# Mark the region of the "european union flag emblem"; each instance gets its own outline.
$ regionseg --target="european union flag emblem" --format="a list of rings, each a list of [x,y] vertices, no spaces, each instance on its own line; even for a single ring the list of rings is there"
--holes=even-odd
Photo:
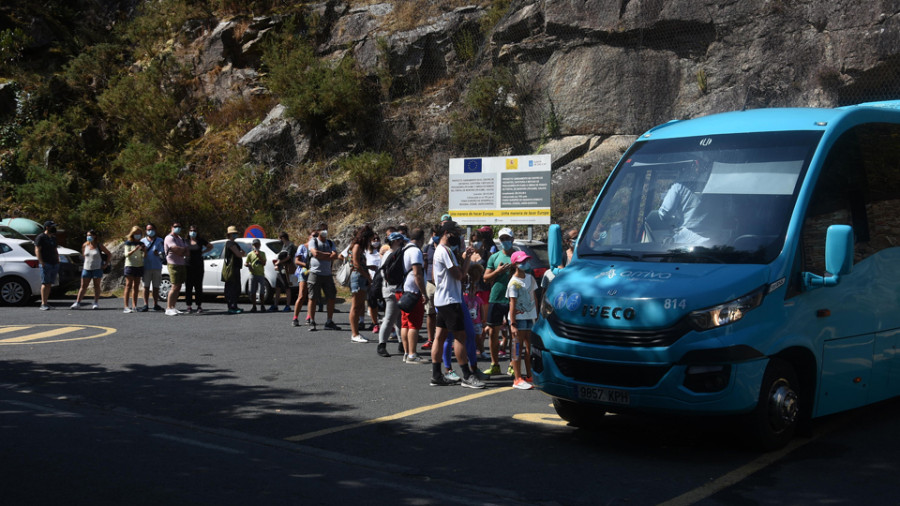
[[[464,159],[464,173],[478,173],[482,172],[482,159]]]

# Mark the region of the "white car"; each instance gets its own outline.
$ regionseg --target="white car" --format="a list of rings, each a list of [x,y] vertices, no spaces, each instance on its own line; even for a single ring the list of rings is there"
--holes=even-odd
[[[204,294],[224,294],[224,283],[221,279],[221,274],[224,261],[224,251],[226,240],[223,239],[209,242],[213,249],[203,255],[204,265],[203,290]],[[273,288],[276,284],[277,275],[274,262],[282,248],[282,243],[279,239],[262,238],[261,243],[261,249],[265,254],[267,261],[265,267],[265,276],[268,284],[267,291],[270,297],[275,294]],[[241,279],[242,293],[247,294],[249,290],[250,272],[243,264],[243,259],[241,259]],[[160,294],[161,298],[165,299],[170,288],[169,277],[166,269],[164,266]],[[252,238],[240,238],[235,240],[238,245],[246,254],[252,250]],[[289,274],[289,282],[292,289],[297,287],[297,278]],[[272,303],[268,299],[265,304]],[[297,296],[292,295],[291,301]],[[184,294],[184,286],[181,293]]]
[[[34,243],[28,240],[0,238],[0,304],[7,305],[23,305],[28,303],[36,296],[40,294],[41,279],[39,263],[35,256]]]
[[[83,256],[78,251],[60,246],[61,247],[57,247],[60,261],[59,285],[53,287],[52,295],[55,296],[63,294],[69,290],[76,289],[80,287],[83,264]],[[0,238],[25,240],[31,242],[32,239],[9,227],[4,225],[0,225]]]

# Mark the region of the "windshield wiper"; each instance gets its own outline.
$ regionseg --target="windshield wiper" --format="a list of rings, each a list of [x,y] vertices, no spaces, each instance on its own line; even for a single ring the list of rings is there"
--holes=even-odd
[[[634,261],[639,261],[642,259],[636,255],[634,255],[629,253],[612,251],[602,251],[598,252],[592,252],[579,255],[579,256],[584,257],[620,257],[627,258]]]

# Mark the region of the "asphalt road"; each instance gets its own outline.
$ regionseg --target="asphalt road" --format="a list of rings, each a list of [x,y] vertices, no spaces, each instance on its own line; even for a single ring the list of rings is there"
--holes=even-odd
[[[56,311],[39,311],[36,307],[0,308],[0,493],[2,504],[349,504],[559,504],[895,504],[899,489],[895,477],[900,469],[900,401],[896,400],[817,421],[812,438],[798,438],[783,451],[763,454],[748,448],[731,420],[607,415],[597,432],[571,428],[555,416],[548,397],[536,391],[512,390],[510,377],[496,378],[483,390],[427,386],[431,368],[376,356],[374,344],[351,344],[345,304],[335,318],[342,331],[318,331],[291,327],[288,313],[227,315],[221,299],[204,304],[209,313],[169,317],[159,313],[122,314],[119,299],[103,299],[100,310],[68,310],[71,300],[55,300]]]

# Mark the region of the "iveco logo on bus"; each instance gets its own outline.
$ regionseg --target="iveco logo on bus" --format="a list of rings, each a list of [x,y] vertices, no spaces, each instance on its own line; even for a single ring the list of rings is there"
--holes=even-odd
[[[635,271],[627,270],[619,274],[621,277],[633,279],[653,279],[666,280],[671,278],[673,274],[665,272],[643,271]]]
[[[628,308],[594,305],[584,305],[582,309],[582,316],[588,316],[595,317],[599,314],[600,318],[607,319],[612,319],[619,320],[623,319],[628,320],[633,320],[636,316],[634,308]]]

